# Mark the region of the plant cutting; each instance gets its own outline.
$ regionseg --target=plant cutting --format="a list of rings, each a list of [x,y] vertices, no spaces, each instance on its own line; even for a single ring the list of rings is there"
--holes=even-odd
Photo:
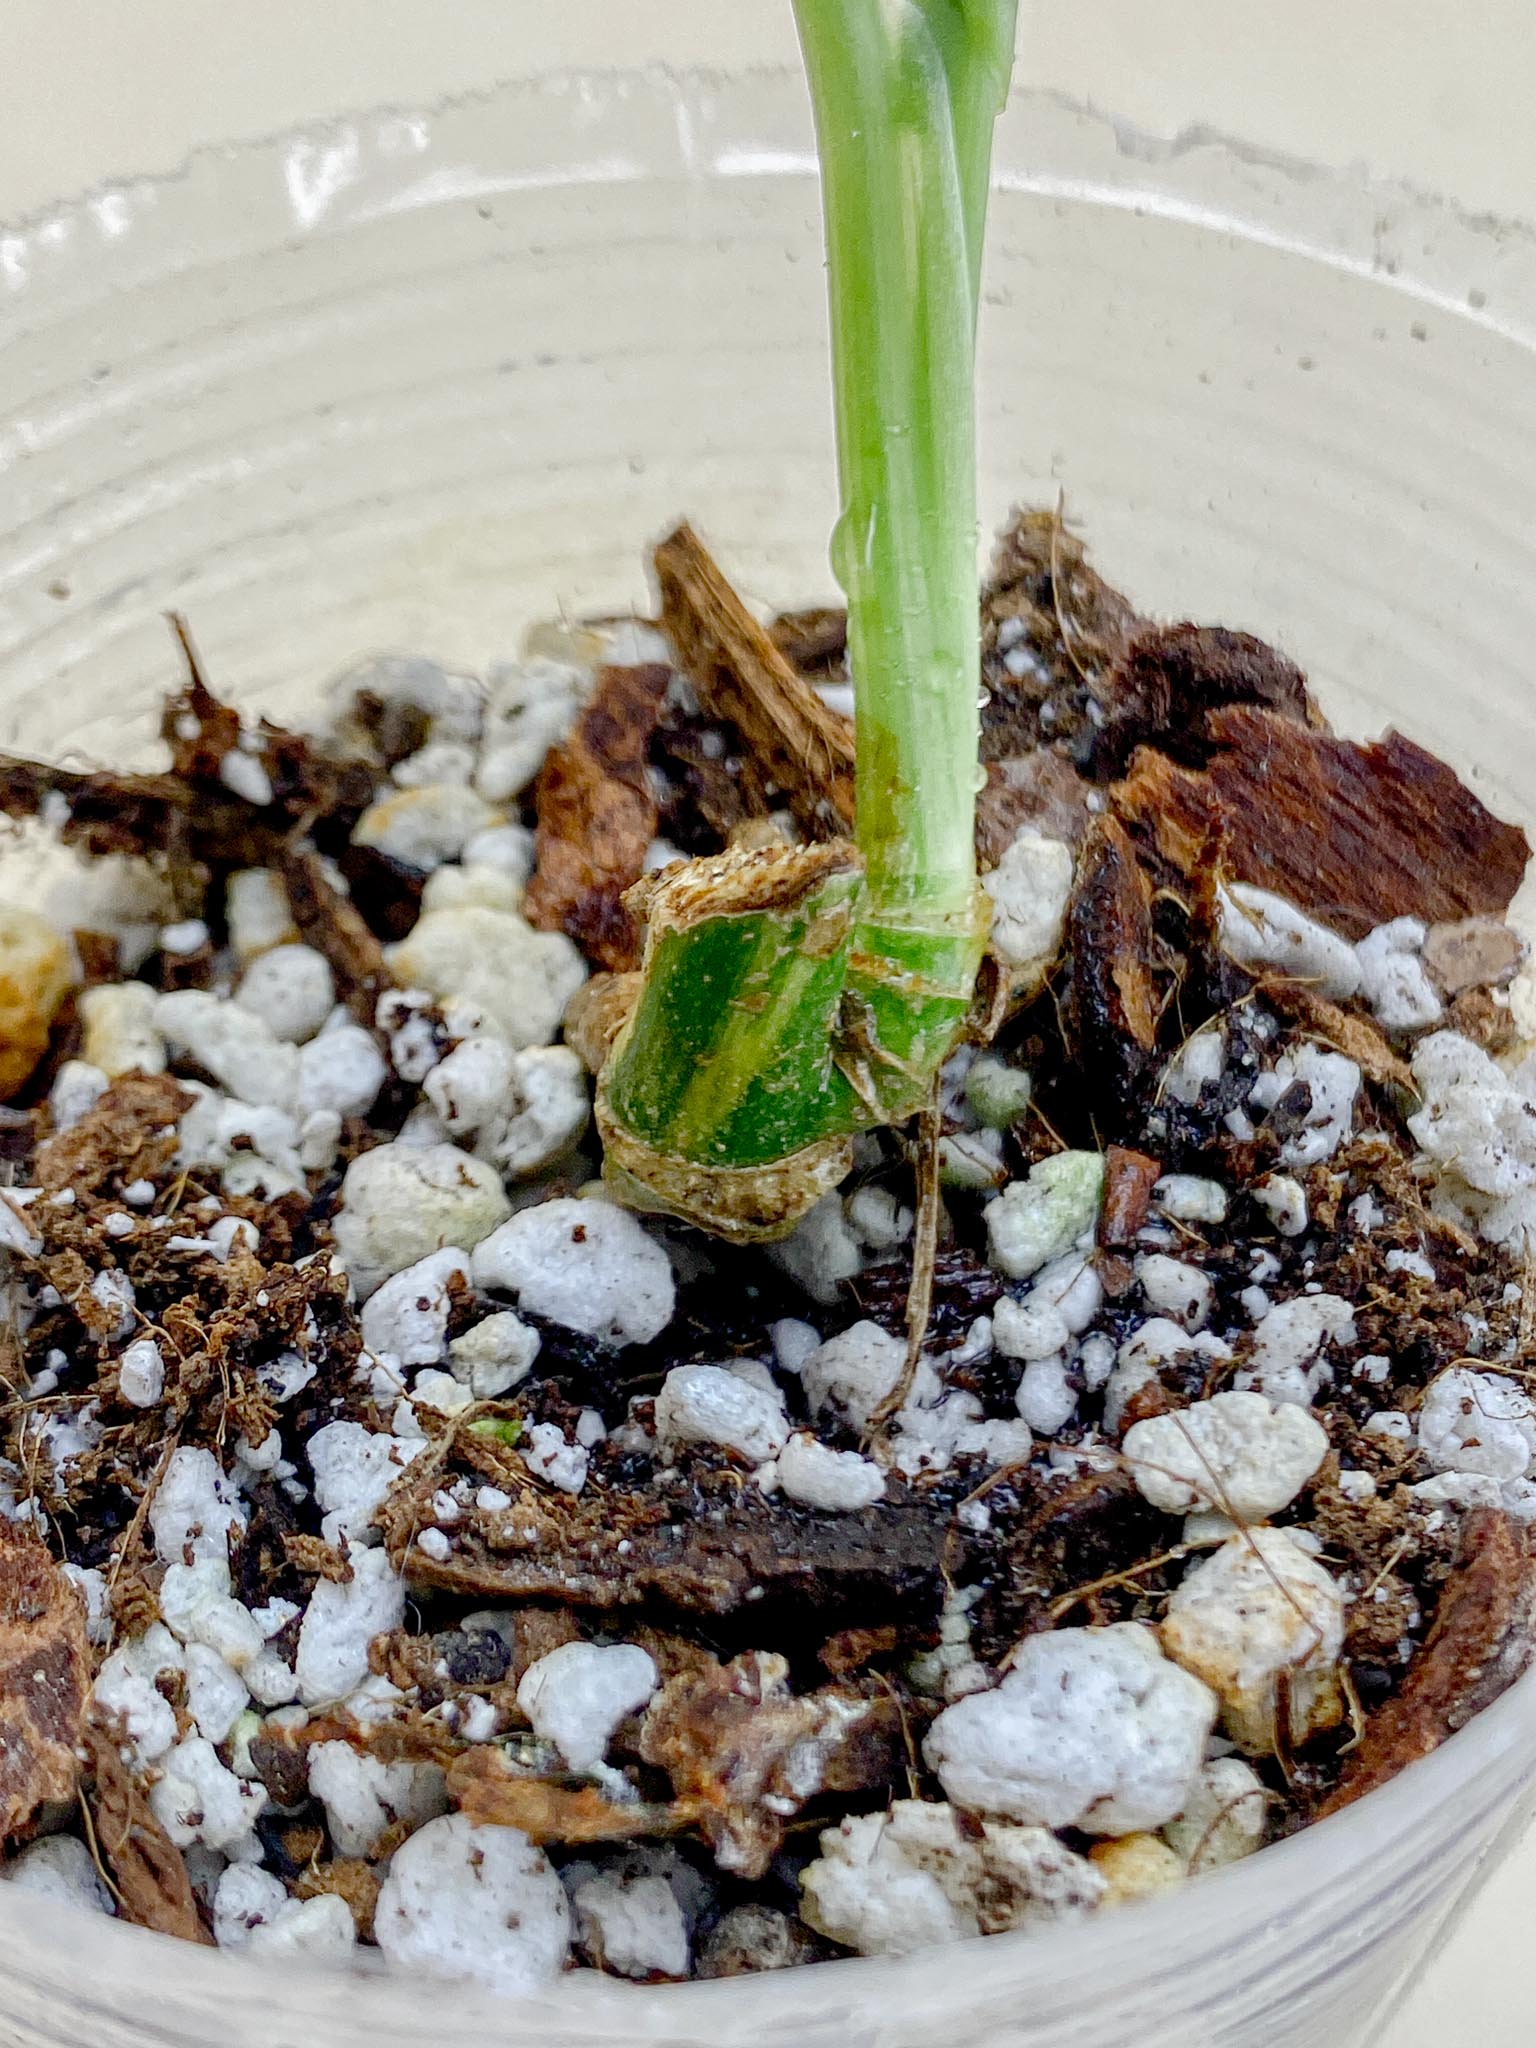
[[[655,1984],[1042,1932],[1184,1885],[1352,1805],[1474,1720],[1530,1659],[1536,1474],[1527,1257],[1536,1229],[1523,940],[1505,919],[1529,849],[1442,761],[1398,735],[1364,745],[1333,733],[1295,662],[1250,634],[1149,618],[1101,577],[1058,510],[1015,513],[976,592],[972,375],[987,155],[1012,35],[1011,11],[805,5],[801,18],[824,159],[847,605],[758,619],[688,526],[654,548],[658,616],[551,620],[483,676],[417,654],[371,657],[338,679],[314,733],[241,716],[182,621],[154,768],[0,756],[0,809],[77,866],[65,892],[0,912],[0,1373],[1,1868],[9,1883],[263,1962],[379,1949],[395,1975],[538,1993],[573,1965]],[[1206,1887],[1176,1909],[1192,1937],[1223,1911]]]
[[[925,1104],[966,1019],[988,926],[974,855],[980,663],[976,599],[975,338],[993,130],[1011,75],[1016,6],[1005,0],[943,0],[891,7],[876,0],[800,0],[797,11],[822,160],[841,509],[831,555],[848,600],[848,644],[856,707],[856,814],[853,844],[726,854],[666,874],[648,893],[646,950],[633,1008],[599,1080],[598,1115],[610,1170],[643,1199],[733,1239],[781,1236],[848,1171],[854,1132],[904,1121]]]

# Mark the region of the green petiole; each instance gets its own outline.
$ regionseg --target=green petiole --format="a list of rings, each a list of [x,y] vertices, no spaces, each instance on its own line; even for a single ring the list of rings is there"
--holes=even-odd
[[[832,541],[833,566],[847,594],[857,753],[855,846],[713,857],[663,879],[652,889],[642,991],[601,1077],[597,1110],[611,1170],[629,1194],[736,1238],[780,1234],[845,1171],[853,1132],[910,1117],[925,1101],[966,1017],[986,932],[973,855],[979,704],[974,415],[975,326],[992,138],[1010,72],[1017,0],[795,0],[821,152],[842,512]]]

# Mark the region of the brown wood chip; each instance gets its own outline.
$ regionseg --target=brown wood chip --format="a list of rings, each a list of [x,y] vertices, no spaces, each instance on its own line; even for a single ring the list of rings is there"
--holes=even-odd
[[[1498,1509],[1475,1509],[1464,1518],[1460,1558],[1441,1591],[1430,1633],[1417,1653],[1399,1693],[1371,1717],[1359,1746],[1348,1756],[1339,1782],[1318,1816],[1334,1812],[1389,1781],[1408,1764],[1426,1756],[1505,1691],[1530,1664],[1536,1632],[1536,1568],[1524,1528]]]
[[[16,1833],[44,1803],[73,1798],[78,1774],[76,1749],[90,1683],[90,1659],[82,1598],[41,1543],[14,1523],[0,1521],[0,1838]]]
[[[1345,1009],[1299,982],[1265,982],[1265,1001],[1298,1026],[1309,1037],[1327,1045],[1354,1061],[1368,1080],[1417,1093],[1411,1071],[1376,1024],[1359,1011]]]
[[[339,996],[361,1023],[372,1029],[379,992],[391,985],[380,942],[349,897],[331,882],[319,855],[312,850],[285,848],[277,861],[294,919],[306,942],[325,957],[333,971]]]
[[[1227,705],[1258,705],[1299,723],[1325,729],[1297,664],[1255,636],[1218,627],[1184,623],[1143,627],[1127,645],[1103,687],[1108,714],[1093,747],[1093,770],[1106,778],[1123,772],[1138,744],[1150,744],[1180,760],[1196,765],[1204,759],[1211,714]]]
[[[1121,1248],[1133,1245],[1147,1217],[1153,1189],[1162,1172],[1161,1163],[1148,1155],[1113,1143],[1105,1154],[1105,1191],[1097,1239],[1103,1247]]]
[[[1158,951],[1151,926],[1152,890],[1128,834],[1114,817],[1106,815],[1094,820],[1079,860],[1067,922],[1071,967],[1068,1025],[1073,1051],[1085,1072],[1102,1078],[1105,1105],[1128,1122],[1134,1122],[1151,1086],[1156,1066],[1160,994],[1153,966]]]
[[[675,1677],[654,1697],[643,1722],[641,1753],[645,1761],[667,1772],[678,1800],[697,1820],[723,1866],[742,1877],[761,1877],[782,1841],[785,1821],[818,1793],[866,1791],[890,1783],[903,1755],[900,1708],[890,1696],[865,1697],[842,1686],[794,1697],[785,1681],[786,1662],[776,1655],[751,1651],[707,1673]]]
[[[1431,926],[1423,950],[1424,969],[1447,1001],[1473,989],[1499,987],[1511,980],[1524,960],[1526,948],[1519,934],[1499,918],[1478,917]]]
[[[1197,867],[1215,829],[1223,837],[1223,863],[1229,878],[1271,889],[1354,940],[1381,922],[1408,915],[1437,921],[1504,912],[1521,881],[1530,850],[1524,832],[1495,818],[1446,764],[1394,732],[1367,746],[1313,731],[1271,711],[1238,706],[1213,713],[1206,729],[1216,750],[1205,769],[1181,767],[1163,755],[1143,748],[1111,795],[1116,812],[1138,837],[1182,874]]]
[[[645,851],[657,832],[658,810],[648,777],[648,753],[671,676],[664,664],[601,669],[595,693],[567,739],[549,751],[535,787],[537,819],[536,866],[525,897],[525,916],[539,930],[565,932],[590,958],[609,971],[624,972],[638,965],[640,947],[636,923],[621,898],[643,872]]]
[[[803,828],[819,837],[844,830],[853,818],[853,729],[850,721],[829,710],[748,611],[692,528],[684,524],[655,549],[654,561],[662,602],[662,623],[706,713],[732,723],[768,778],[776,785]]]
[[[154,1814],[131,1771],[123,1761],[118,1733],[96,1718],[86,1724],[83,1738],[93,1785],[86,1795],[97,1848],[118,1895],[120,1916],[134,1924],[205,1945],[214,1943],[202,1920],[183,1858]]]
[[[516,1827],[537,1844],[577,1845],[675,1833],[690,1824],[693,1815],[685,1805],[637,1803],[615,1804],[594,1786],[573,1786],[514,1772],[498,1745],[469,1749],[453,1761],[448,1772],[448,1792],[456,1807],[476,1823]]]

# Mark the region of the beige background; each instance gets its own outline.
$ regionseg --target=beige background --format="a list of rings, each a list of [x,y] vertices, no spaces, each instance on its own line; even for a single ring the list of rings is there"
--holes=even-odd
[[[788,0],[258,0],[0,0],[0,223],[117,174],[173,170],[190,149],[384,102],[423,103],[537,67],[794,62]],[[1334,164],[1354,163],[1448,193],[1469,208],[1536,218],[1536,16],[1522,0],[1200,0],[1020,0],[1022,74],[1164,135],[1201,125]],[[1536,1899],[1536,1838],[1491,1885],[1425,1978],[1391,2036],[1392,2048],[1515,2048],[1533,2037],[1523,1959]]]

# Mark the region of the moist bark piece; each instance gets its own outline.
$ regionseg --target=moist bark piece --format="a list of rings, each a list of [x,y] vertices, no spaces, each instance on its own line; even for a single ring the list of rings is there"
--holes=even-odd
[[[1108,713],[1091,750],[1093,774],[1106,779],[1123,773],[1138,745],[1149,744],[1187,764],[1200,765],[1211,751],[1209,715],[1226,705],[1250,705],[1265,708],[1305,726],[1324,728],[1300,669],[1288,658],[1253,635],[1219,627],[1184,624],[1147,626],[1132,638],[1104,684]]]
[[[1026,510],[1017,513],[999,541],[982,603],[982,673],[988,695],[982,711],[981,758],[986,762],[1021,759],[1041,747],[1086,759],[1105,709],[1105,681],[1142,622],[1131,605],[1088,565],[1083,543],[1066,529],[1058,511]]]
[[[1495,818],[1445,763],[1396,733],[1365,746],[1311,730],[1269,710],[1232,706],[1211,714],[1206,731],[1215,749],[1206,768],[1185,767],[1146,747],[1136,752],[1129,775],[1111,791],[1115,811],[1143,847],[1182,874],[1199,868],[1214,834],[1221,839],[1221,863],[1228,878],[1271,889],[1352,939],[1400,915],[1445,921],[1481,914],[1502,915],[1519,885],[1530,850],[1524,832]]]
[[[621,972],[638,965],[638,933],[621,896],[643,873],[645,851],[658,830],[658,810],[648,776],[648,754],[671,673],[663,664],[600,670],[595,694],[567,739],[549,752],[534,789],[537,814],[536,868],[526,893],[525,914],[539,930],[566,932],[599,966]]]
[[[183,1858],[154,1814],[123,1758],[116,1730],[93,1718],[83,1731],[83,1744],[93,1785],[88,1795],[97,1846],[117,1892],[120,1916],[136,1925],[206,1945],[214,1944],[201,1918]]]
[[[594,1785],[577,1786],[532,1776],[511,1767],[500,1745],[481,1745],[462,1753],[448,1768],[448,1792],[456,1807],[476,1823],[517,1827],[537,1844],[555,1843],[567,1846],[619,1841],[677,1833],[691,1818],[686,1808],[637,1802],[615,1803]]]
[[[1433,1625],[1398,1694],[1371,1718],[1359,1746],[1348,1757],[1336,1789],[1320,1809],[1321,1818],[1390,1780],[1406,1765],[1428,1755],[1505,1691],[1530,1664],[1536,1627],[1536,1570],[1524,1528],[1498,1509],[1476,1509],[1464,1518],[1460,1559],[1440,1594]]]
[[[548,1600],[602,1610],[642,1605],[689,1614],[792,1613],[798,1628],[824,1635],[847,1623],[874,1624],[890,1619],[920,1630],[939,1605],[946,1508],[926,1495],[897,1491],[859,1516],[813,1513],[742,1487],[732,1469],[702,1470],[692,1489],[610,1486],[593,1477],[579,1497],[528,1487],[496,1518],[471,1517],[456,1530],[456,1549],[441,1561],[409,1546],[422,1514],[407,1472],[388,1497],[378,1517],[395,1562],[408,1562],[412,1582],[500,1601]]]
[[[868,1791],[889,1783],[904,1752],[899,1704],[888,1694],[870,1698],[836,1685],[797,1698],[786,1689],[784,1659],[754,1650],[702,1675],[684,1675],[670,1681],[653,1700],[642,1723],[642,1759],[666,1771],[680,1805],[697,1821],[723,1867],[743,1877],[760,1878],[783,1840],[785,1822],[819,1794]]]
[[[707,714],[734,726],[766,777],[779,789],[802,827],[817,837],[843,832],[853,817],[853,728],[850,721],[826,708],[812,686],[799,675],[741,601],[692,529],[685,524],[656,547],[654,562],[662,603],[662,624]]]
[[[1148,1216],[1152,1191],[1163,1170],[1160,1160],[1118,1144],[1108,1146],[1105,1157],[1105,1190],[1098,1231],[1099,1245],[1110,1248],[1132,1247]]]
[[[73,1798],[78,1774],[76,1750],[90,1682],[90,1660],[82,1599],[44,1546],[13,1523],[0,1522],[0,1839],[15,1834],[44,1803]]]
[[[1114,817],[1097,818],[1080,855],[1066,924],[1071,961],[1067,1019],[1070,1047],[1083,1071],[1100,1081],[1108,1127],[1135,1128],[1155,1082],[1162,991],[1154,965],[1160,954],[1152,923],[1152,888],[1128,833]]]

